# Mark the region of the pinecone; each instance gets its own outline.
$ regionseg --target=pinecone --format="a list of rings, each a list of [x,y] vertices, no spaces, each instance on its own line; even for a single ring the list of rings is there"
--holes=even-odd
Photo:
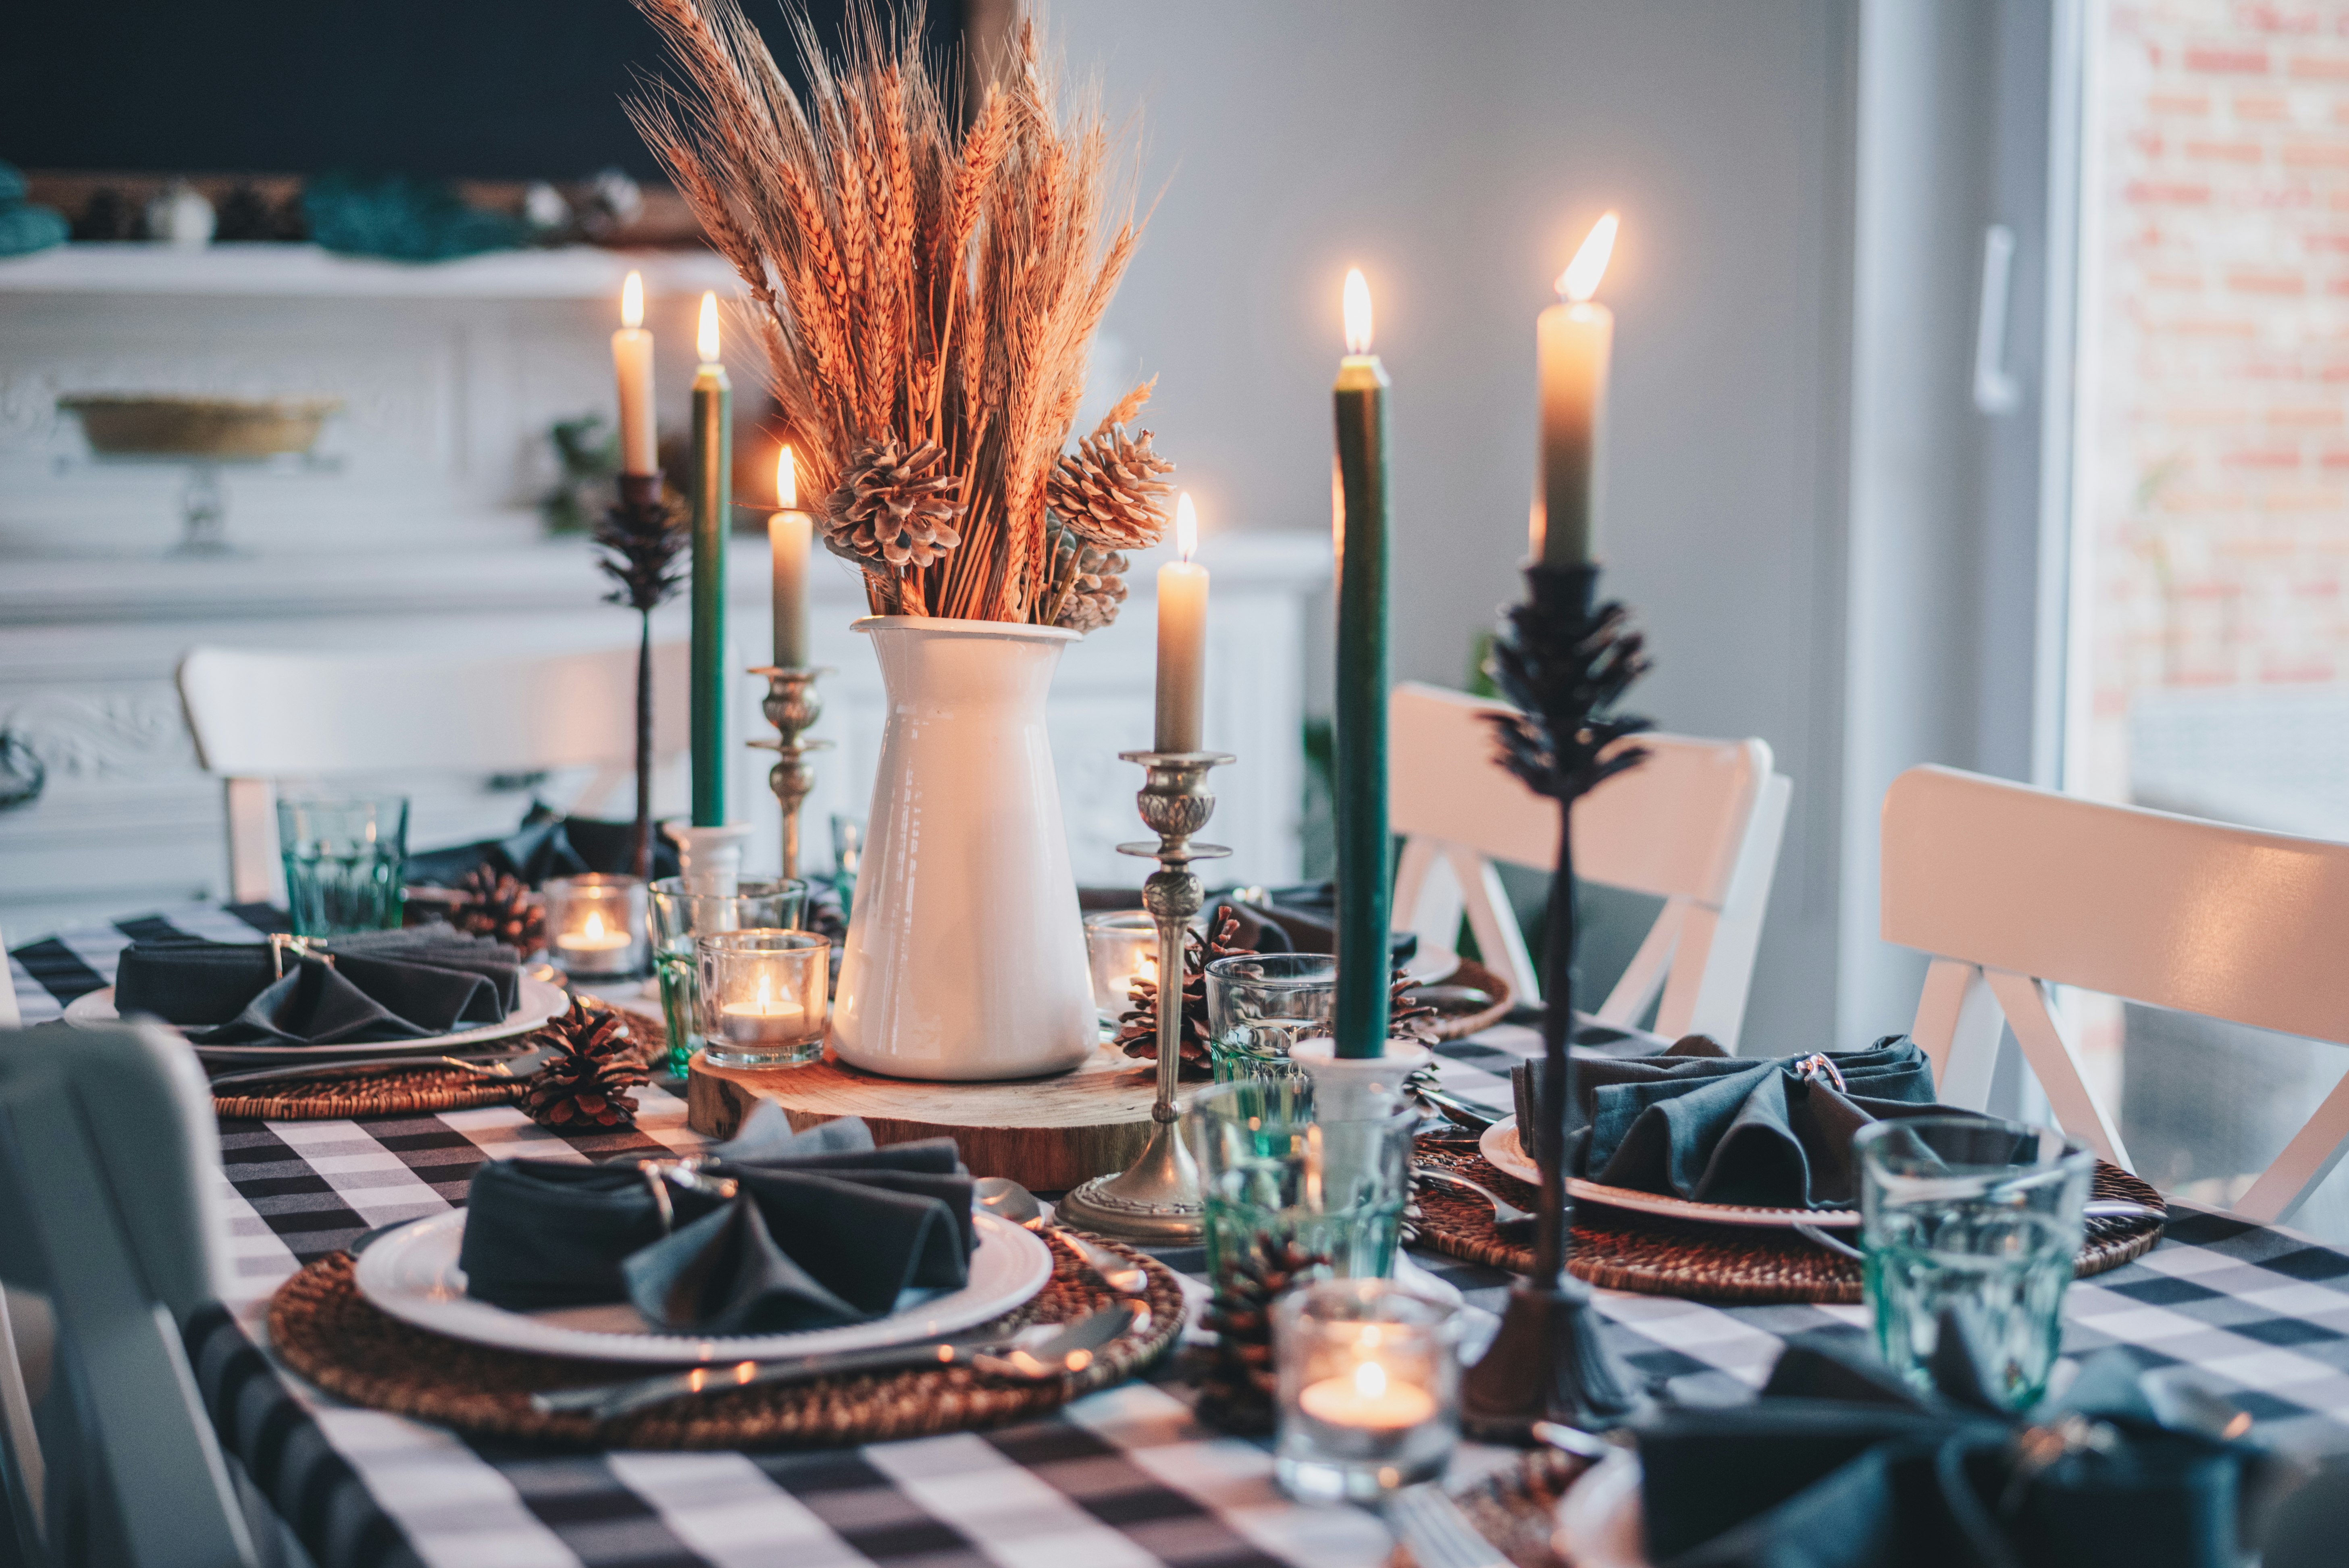
[[[1299,1282],[1329,1267],[1329,1255],[1305,1252],[1290,1238],[1255,1237],[1203,1316],[1203,1325],[1219,1336],[1203,1377],[1195,1410],[1199,1418],[1229,1433],[1259,1436],[1272,1431],[1276,1385],[1271,1311],[1278,1297]]]
[[[859,449],[826,503],[823,523],[830,547],[866,565],[926,568],[960,542],[954,522],[963,509],[956,498],[961,487],[958,477],[944,469],[946,453],[936,442],[926,442],[907,455],[893,436]]]
[[[493,872],[484,865],[466,873],[456,890],[461,900],[448,913],[449,924],[471,934],[488,935],[526,957],[544,946],[544,911],[541,898],[515,878]]]
[[[1060,530],[1066,545],[1060,562],[1065,583],[1054,624],[1085,634],[1112,624],[1128,593],[1125,578],[1131,563],[1125,554],[1081,541],[1071,531]]]
[[[1105,423],[1061,457],[1047,480],[1047,505],[1069,528],[1091,542],[1113,550],[1141,549],[1155,544],[1166,528],[1171,486],[1156,477],[1173,471],[1174,465],[1157,456],[1152,449],[1153,433],[1144,429],[1130,439],[1122,426]]]
[[[690,538],[683,500],[665,489],[657,503],[648,507],[617,506],[607,509],[593,540],[600,552],[596,564],[616,584],[605,602],[626,605],[646,614],[669,599],[688,573],[676,560]]]
[[[1223,957],[1254,952],[1234,944],[1239,928],[1237,919],[1226,911],[1204,945],[1195,933],[1185,933],[1182,1025],[1178,1047],[1181,1057],[1180,1076],[1196,1078],[1211,1076],[1212,1065],[1208,1048],[1209,1031],[1204,972],[1206,964]],[[1114,1041],[1128,1056],[1155,1062],[1157,1056],[1157,986],[1154,982],[1136,979],[1129,995],[1130,1008],[1121,1016],[1119,1032]]]
[[[528,1081],[523,1109],[538,1124],[558,1131],[632,1126],[638,1108],[635,1096],[627,1091],[650,1080],[626,1027],[615,1010],[592,1009],[575,997],[569,1011],[532,1036],[533,1043],[552,1048],[555,1053]]]

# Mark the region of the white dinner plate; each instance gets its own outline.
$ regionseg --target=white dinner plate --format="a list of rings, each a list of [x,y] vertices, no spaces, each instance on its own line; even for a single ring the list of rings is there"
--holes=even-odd
[[[357,1287],[371,1304],[395,1317],[448,1336],[493,1346],[570,1357],[667,1365],[763,1359],[812,1353],[886,1346],[950,1334],[999,1317],[1031,1298],[1051,1277],[1052,1253],[1041,1238],[990,1212],[975,1213],[976,1239],[966,1286],[901,1305],[895,1313],[873,1322],[785,1334],[700,1337],[656,1331],[626,1303],[521,1313],[469,1297],[459,1261],[465,1212],[458,1210],[413,1222],[379,1237],[357,1257]]]
[[[569,1000],[561,986],[525,975],[521,978],[517,1009],[498,1024],[422,1038],[305,1046],[229,1045],[192,1046],[201,1059],[218,1064],[246,1062],[264,1064],[299,1057],[328,1064],[342,1057],[450,1054],[453,1048],[487,1045],[533,1030],[568,1009]],[[65,1023],[88,1028],[119,1020],[112,986],[78,996],[63,1012]]]
[[[1650,1568],[1645,1552],[1640,1465],[1636,1452],[1619,1449],[1576,1480],[1556,1507],[1557,1528],[1552,1542],[1554,1552],[1575,1568]]]
[[[1415,987],[1446,983],[1458,970],[1462,961],[1456,951],[1422,942],[1415,950],[1413,957],[1404,965],[1404,975]]]
[[[1798,1223],[1831,1230],[1860,1228],[1863,1216],[1857,1211],[1762,1207],[1702,1202],[1568,1177],[1567,1186],[1573,1198],[1633,1212],[1709,1223],[1784,1229]],[[1516,1119],[1513,1114],[1495,1123],[1479,1137],[1479,1151],[1492,1166],[1525,1182],[1538,1184],[1539,1171],[1537,1162],[1525,1152],[1518,1136]]]

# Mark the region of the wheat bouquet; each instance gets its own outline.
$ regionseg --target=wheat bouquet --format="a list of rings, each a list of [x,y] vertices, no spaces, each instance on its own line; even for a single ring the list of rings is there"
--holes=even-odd
[[[1088,437],[1064,451],[1085,386],[1089,342],[1133,252],[1142,224],[1095,88],[1071,92],[1026,22],[1006,78],[969,108],[953,78],[924,58],[918,15],[885,27],[866,7],[853,14],[843,59],[829,59],[803,15],[792,21],[809,89],[802,98],[733,0],[637,0],[684,68],[681,85],[655,85],[628,107],[715,246],[740,273],[805,480],[826,497],[819,520],[828,548],[862,568],[873,612],[1094,628],[1115,617],[1130,550],[1156,543],[1167,522],[1170,466],[1131,423],[1151,393],[1147,382],[1126,395]]]

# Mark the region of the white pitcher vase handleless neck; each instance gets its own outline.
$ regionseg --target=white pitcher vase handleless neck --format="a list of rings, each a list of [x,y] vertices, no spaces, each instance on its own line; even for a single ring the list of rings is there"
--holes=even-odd
[[[917,1079],[998,1080],[1050,1075],[1077,1067],[1098,1047],[1097,1027],[1081,917],[1045,723],[1046,699],[1062,649],[1077,633],[1016,623],[879,615],[852,624],[874,640],[888,707],[833,1019],[831,1043],[841,1061],[874,1073]]]

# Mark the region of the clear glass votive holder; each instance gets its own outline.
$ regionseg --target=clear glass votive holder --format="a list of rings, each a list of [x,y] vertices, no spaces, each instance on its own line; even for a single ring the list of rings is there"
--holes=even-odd
[[[1131,991],[1137,981],[1156,981],[1158,937],[1155,923],[1147,912],[1139,910],[1099,911],[1082,917],[1093,995],[1102,1023],[1113,1025],[1131,1006]]]
[[[1303,1073],[1289,1061],[1291,1048],[1298,1039],[1329,1031],[1335,996],[1336,960],[1331,954],[1293,953],[1232,956],[1210,961],[1205,972],[1212,1067],[1216,1081],[1227,1082],[1254,1078],[1301,1078]]]
[[[628,875],[593,873],[550,880],[544,886],[546,949],[550,962],[571,979],[595,981],[636,976],[644,971],[647,948],[647,887],[641,880]]]
[[[1211,1277],[1219,1290],[1290,1245],[1341,1277],[1382,1278],[1392,1273],[1408,1189],[1412,1134],[1420,1112],[1404,1097],[1379,1088],[1352,1098],[1344,1119],[1317,1114],[1313,1083],[1298,1079],[1253,1078],[1213,1086],[1196,1096],[1186,1117],[1201,1173],[1206,1251]]]
[[[1278,1386],[1277,1480],[1291,1496],[1307,1502],[1372,1502],[1403,1487],[1439,1478],[1459,1440],[1459,1372],[1454,1310],[1381,1279],[1328,1280],[1292,1291],[1278,1301],[1273,1314]]]
[[[714,1065],[736,1067],[795,1066],[821,1058],[827,1019],[830,943],[826,937],[792,930],[755,929],[700,935],[695,939],[697,1002],[705,1057]]]
[[[798,880],[742,879],[732,895],[699,893],[688,888],[682,877],[654,881],[648,891],[652,947],[668,1046],[661,1066],[672,1077],[683,1077],[690,1055],[703,1045],[696,998],[696,938],[702,934],[747,929],[790,929],[802,924],[807,884]]]
[[[2084,1235],[2083,1212],[2095,1167],[2093,1153],[2055,1130],[1984,1117],[1939,1115],[1889,1119],[1862,1128],[1852,1141],[1862,1176],[1864,1277],[1879,1356],[1915,1386],[1931,1389],[1930,1368],[1943,1332],[1962,1331],[1980,1357],[1984,1388],[2016,1411],[2034,1406],[2045,1392],[2062,1344],[2062,1304]]]
[[[286,885],[290,921],[295,935],[327,936],[399,927],[402,923],[409,799],[399,795],[372,798],[289,798],[277,800],[279,842]]]

